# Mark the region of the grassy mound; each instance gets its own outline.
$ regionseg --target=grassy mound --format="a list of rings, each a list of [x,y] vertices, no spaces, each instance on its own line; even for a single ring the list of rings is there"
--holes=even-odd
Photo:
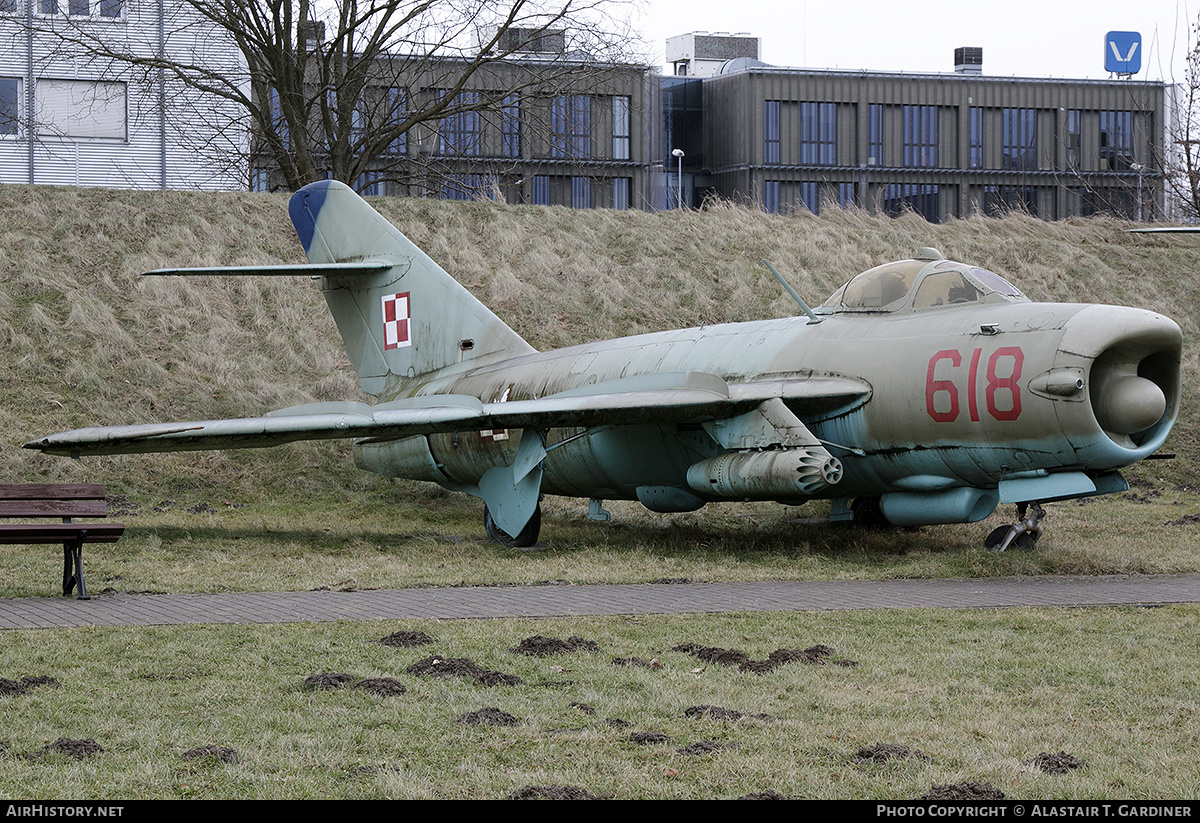
[[[243,193],[153,193],[2,185],[0,192],[0,335],[7,356],[0,377],[0,474],[9,482],[76,479],[102,481],[125,494],[168,492],[177,487],[218,487],[265,494],[303,487],[308,492],[377,482],[350,466],[345,445],[317,444],[238,453],[99,458],[76,462],[25,451],[19,445],[38,435],[81,426],[247,416],[302,402],[362,398],[320,294],[306,279],[140,277],[140,273],[162,267],[303,261],[286,213],[286,196]],[[1049,223],[1023,216],[959,220],[933,226],[915,215],[892,220],[854,211],[778,216],[724,205],[699,212],[643,213],[384,199],[374,205],[539,349],[667,328],[796,314],[795,308],[760,263],[767,258],[814,304],[861,270],[932,244],[950,258],[972,262],[1003,274],[1034,300],[1104,302],[1155,309],[1177,319],[1185,333],[1185,399],[1198,382],[1196,351],[1199,243],[1195,238],[1128,235],[1123,222],[1098,218]],[[1194,453],[1198,412],[1187,402],[1168,448],[1187,458]],[[1193,481],[1190,458],[1155,467],[1180,482]]]

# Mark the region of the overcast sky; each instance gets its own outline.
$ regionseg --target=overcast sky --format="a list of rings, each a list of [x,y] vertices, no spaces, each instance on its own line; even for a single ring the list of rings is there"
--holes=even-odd
[[[1040,0],[993,0],[984,3],[965,0],[668,0],[645,0],[640,29],[650,49],[650,64],[662,64],[666,37],[699,31],[749,34],[761,38],[761,58],[776,66],[922,72],[952,72],[954,49],[963,46],[982,46],[984,75],[1036,77],[1106,78],[1103,56],[1107,31],[1140,31],[1143,47],[1141,79],[1182,82],[1184,61],[1200,0]]]

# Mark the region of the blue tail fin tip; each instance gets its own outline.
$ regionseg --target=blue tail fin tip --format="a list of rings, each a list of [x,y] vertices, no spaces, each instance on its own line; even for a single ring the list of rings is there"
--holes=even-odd
[[[306,253],[310,250],[316,231],[316,222],[321,209],[334,181],[318,181],[302,188],[293,194],[289,202],[289,214],[298,237]]]

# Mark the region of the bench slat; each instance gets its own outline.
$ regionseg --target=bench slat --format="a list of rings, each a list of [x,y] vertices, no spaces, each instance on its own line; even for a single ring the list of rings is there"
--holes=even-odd
[[[102,484],[86,483],[66,483],[64,484],[0,484],[0,499],[16,500],[97,499],[104,500],[106,487]]]
[[[0,517],[107,517],[107,503],[103,500],[10,500],[0,499]]]
[[[87,531],[84,542],[116,542],[125,530],[125,524],[100,523],[96,524],[0,524],[0,544],[57,543],[75,539],[81,531]]]

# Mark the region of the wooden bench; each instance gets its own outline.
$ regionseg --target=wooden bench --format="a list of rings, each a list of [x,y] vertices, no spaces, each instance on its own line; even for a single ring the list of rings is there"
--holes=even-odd
[[[61,523],[0,523],[0,544],[62,543],[64,554],[63,595],[67,597],[78,584],[78,599],[88,600],[82,567],[82,547],[85,542],[117,542],[126,527],[122,524],[102,523],[74,523],[74,517],[107,517],[105,487],[101,484],[0,484],[0,518],[61,518]]]

